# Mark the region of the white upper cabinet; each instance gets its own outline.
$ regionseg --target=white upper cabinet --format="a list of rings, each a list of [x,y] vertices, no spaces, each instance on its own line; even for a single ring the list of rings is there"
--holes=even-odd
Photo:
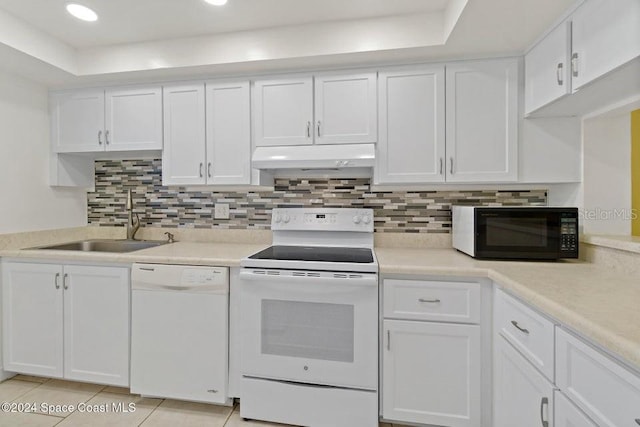
[[[51,114],[52,149],[57,153],[116,151],[158,150],[162,148],[162,95],[160,87],[147,87],[106,90],[94,90],[52,93],[50,106]]]
[[[570,22],[563,22],[551,32],[525,55],[525,77],[526,81],[525,106],[525,115],[571,92],[570,64],[569,60],[571,47],[570,42],[570,36],[571,26]]]
[[[445,157],[445,67],[441,65],[405,68],[381,72],[379,76],[379,142],[377,148],[375,175],[375,183],[424,183],[445,181],[444,165]]]
[[[315,142],[319,144],[364,143],[375,143],[377,139],[377,99],[376,72],[356,75],[324,75],[315,77]]]
[[[250,94],[249,81],[235,83],[206,83],[206,130],[207,184],[251,184],[251,171]]]
[[[162,91],[160,87],[107,90],[105,94],[105,118],[106,122],[105,133],[105,143],[107,150],[120,151],[143,150],[162,150]]]
[[[163,152],[163,185],[247,185],[251,183],[250,96],[249,81],[241,82],[196,84],[164,87],[164,134],[165,144]]]
[[[272,80],[259,80],[254,82],[253,93],[253,115],[256,146],[275,146],[323,144],[374,143],[377,139],[377,101],[376,72],[362,74],[331,74],[315,76],[315,80],[311,77],[306,77]]]
[[[573,92],[597,78],[639,56],[640,52],[640,2],[636,0],[587,0],[573,15],[572,46],[572,62]]]
[[[62,153],[69,152],[94,152],[103,150],[105,139],[104,94],[104,90],[87,90],[89,91],[55,93],[51,95],[50,107],[52,148],[54,152]]]
[[[164,138],[165,142],[163,153],[163,185],[197,185],[206,183],[205,171],[206,155],[205,122],[205,89],[204,84],[195,84],[191,85],[167,86],[163,88],[164,108]]]
[[[446,74],[446,150],[448,160],[446,166],[447,182],[508,182],[517,180],[518,150],[518,59],[505,59],[469,62],[447,65]]]
[[[254,85],[254,120],[255,142],[256,146],[304,145],[313,143],[313,82],[311,77],[278,80],[256,81]]]

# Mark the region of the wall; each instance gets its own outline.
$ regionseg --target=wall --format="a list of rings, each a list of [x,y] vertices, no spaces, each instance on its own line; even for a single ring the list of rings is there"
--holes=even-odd
[[[631,150],[632,184],[632,207],[634,215],[632,219],[632,235],[636,236],[640,236],[640,109],[632,112],[631,115],[631,142],[632,146]]]
[[[583,185],[584,197],[583,224],[585,233],[592,234],[631,235],[631,205],[630,118],[629,111],[620,113],[587,119],[583,123],[584,159],[584,178]]]
[[[301,179],[277,178],[273,191],[252,192],[213,192],[205,188],[196,190],[179,187],[164,187],[161,183],[161,160],[131,160],[113,161],[96,161],[96,176],[95,191],[88,194],[88,218],[91,225],[118,225],[126,223],[125,203],[127,190],[132,189],[136,211],[142,219],[143,225],[164,227],[250,229],[269,229],[271,220],[271,209],[278,207],[353,207],[374,209],[376,232],[425,233],[449,233],[451,225],[451,204],[509,205],[547,205],[547,190],[503,190],[389,191],[371,190],[370,178],[334,179]],[[214,203],[226,203],[230,205],[230,220],[213,220]]]
[[[86,225],[86,196],[84,190],[54,189],[48,186],[49,125],[48,110],[48,94],[46,88],[16,76],[0,73],[0,234],[16,232],[79,226]]]

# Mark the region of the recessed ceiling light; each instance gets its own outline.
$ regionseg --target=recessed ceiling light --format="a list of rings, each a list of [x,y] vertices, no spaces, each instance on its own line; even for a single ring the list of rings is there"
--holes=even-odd
[[[86,21],[92,22],[98,20],[98,15],[91,9],[85,6],[78,4],[71,3],[66,6],[67,11],[73,16],[81,20]]]
[[[203,0],[206,2],[213,5],[217,6],[221,6],[226,4],[227,2],[227,0]]]

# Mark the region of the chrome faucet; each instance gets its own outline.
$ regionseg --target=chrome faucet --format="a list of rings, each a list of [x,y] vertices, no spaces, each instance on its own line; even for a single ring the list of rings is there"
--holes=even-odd
[[[127,198],[126,209],[128,213],[128,219],[126,231],[127,233],[127,240],[135,240],[135,235],[140,227],[140,220],[138,214],[133,212],[133,202],[131,189],[129,189]],[[135,217],[135,223],[134,220],[134,215]]]

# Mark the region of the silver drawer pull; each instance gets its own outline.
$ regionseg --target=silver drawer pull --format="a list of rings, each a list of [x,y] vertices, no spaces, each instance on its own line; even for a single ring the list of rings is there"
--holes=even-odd
[[[550,421],[546,421],[544,415],[544,407],[546,406],[548,407],[549,402],[547,397],[543,397],[541,400],[540,407],[540,416],[542,427],[548,427]]]
[[[526,334],[529,334],[529,330],[526,329],[519,326],[518,322],[512,319],[511,324],[520,331]]]
[[[429,299],[419,298],[418,301],[422,303],[439,303],[442,301],[439,299]]]
[[[146,271],[151,271],[151,272],[155,271],[155,268],[141,267],[139,267],[139,270]]]

